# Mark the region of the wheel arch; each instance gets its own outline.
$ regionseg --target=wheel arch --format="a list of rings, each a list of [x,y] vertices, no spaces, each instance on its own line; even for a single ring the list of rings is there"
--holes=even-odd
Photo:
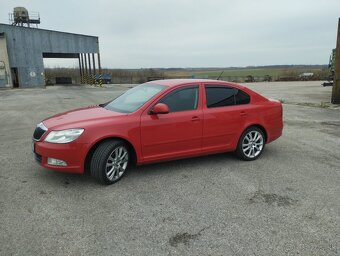
[[[121,141],[127,144],[128,148],[129,151],[132,157],[131,160],[132,158],[131,164],[134,165],[136,164],[137,160],[137,154],[135,149],[131,142],[130,142],[126,139],[120,137],[114,136],[110,137],[103,138],[94,143],[88,151],[86,157],[85,156],[84,168],[84,172],[89,173],[90,169],[91,160],[93,155],[95,151],[101,143],[105,142],[103,141],[117,140]]]
[[[245,127],[245,128],[241,134],[240,137],[241,137],[244,132],[251,127],[256,127],[260,129],[263,133],[265,137],[265,142],[267,143],[268,138],[268,134],[265,128],[263,128],[265,127],[259,124],[249,124],[249,125]]]

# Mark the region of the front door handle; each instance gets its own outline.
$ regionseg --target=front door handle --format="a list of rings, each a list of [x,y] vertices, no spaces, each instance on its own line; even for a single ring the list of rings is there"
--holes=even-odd
[[[194,116],[194,118],[193,116],[191,120],[194,121],[199,121],[201,119],[197,116]]]

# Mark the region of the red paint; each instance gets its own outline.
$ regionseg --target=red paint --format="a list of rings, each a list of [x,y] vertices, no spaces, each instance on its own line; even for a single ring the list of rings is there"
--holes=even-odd
[[[95,144],[107,138],[120,138],[129,142],[135,150],[138,165],[155,162],[209,154],[220,152],[235,151],[239,138],[246,128],[253,125],[258,125],[264,128],[267,136],[266,143],[273,141],[282,135],[283,124],[282,117],[282,106],[280,102],[266,98],[241,85],[227,82],[211,80],[164,80],[150,82],[167,86],[165,90],[150,100],[136,111],[128,114],[112,112],[101,107],[90,107],[70,111],[53,116],[43,121],[48,130],[39,141],[35,141],[35,152],[43,157],[41,165],[47,168],[63,172],[78,173],[83,173],[85,168],[85,158]],[[184,87],[191,85],[199,85],[199,93],[197,109],[188,111],[172,112],[165,114],[150,114],[150,112],[161,98],[177,88]],[[212,108],[206,106],[205,84],[234,87],[246,92],[252,98],[249,104]],[[81,128],[85,129],[84,133],[73,142],[65,144],[54,144],[43,141],[51,130],[62,130],[71,128]],[[47,156],[66,161],[68,167],[59,167],[47,165]],[[166,106],[160,105],[160,111],[166,111]]]

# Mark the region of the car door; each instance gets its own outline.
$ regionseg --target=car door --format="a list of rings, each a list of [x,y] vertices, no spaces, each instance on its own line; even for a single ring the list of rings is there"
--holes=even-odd
[[[204,119],[203,128],[202,152],[217,151],[221,151],[233,148],[237,142],[239,136],[245,124],[245,120],[247,113],[245,105],[236,105],[235,96],[238,92],[238,89],[224,85],[212,84],[205,84],[204,88],[205,98],[203,106]]]
[[[143,113],[141,117],[141,140],[143,161],[148,161],[165,159],[173,157],[177,157],[184,156],[200,152],[202,144],[203,116],[202,107],[202,97],[199,85],[187,85],[171,91],[164,96]],[[169,113],[165,114],[150,114],[150,111],[156,103],[165,103],[169,108]]]

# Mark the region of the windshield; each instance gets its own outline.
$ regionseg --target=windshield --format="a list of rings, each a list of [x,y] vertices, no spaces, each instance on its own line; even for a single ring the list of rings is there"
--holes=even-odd
[[[107,104],[105,108],[112,111],[126,113],[130,113],[135,111],[143,105],[154,96],[165,89],[167,87],[162,85],[150,84],[146,83],[137,86],[127,91],[123,94]]]

